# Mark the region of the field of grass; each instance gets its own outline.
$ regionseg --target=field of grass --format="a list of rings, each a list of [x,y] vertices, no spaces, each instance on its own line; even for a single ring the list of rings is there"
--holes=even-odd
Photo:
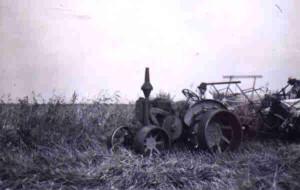
[[[244,190],[257,189],[300,189],[300,144],[287,144],[277,141],[261,141],[245,142],[238,151],[219,154],[210,154],[206,152],[192,152],[185,147],[173,148],[159,157],[144,157],[133,152],[125,149],[113,154],[107,150],[105,141],[108,134],[114,129],[120,126],[139,127],[133,116],[134,105],[122,105],[108,99],[99,99],[90,104],[76,104],[73,100],[69,105],[59,98],[55,98],[46,103],[41,104],[34,101],[30,104],[28,99],[24,98],[17,104],[0,104],[0,188],[9,190],[16,189],[107,189],[199,189],[240,189]]]

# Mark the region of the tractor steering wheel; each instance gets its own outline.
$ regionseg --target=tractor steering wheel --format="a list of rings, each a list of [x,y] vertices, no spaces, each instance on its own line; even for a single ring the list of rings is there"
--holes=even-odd
[[[188,102],[191,98],[192,101],[199,101],[200,99],[198,95],[192,91],[188,89],[183,89],[182,91],[183,95],[187,98]]]

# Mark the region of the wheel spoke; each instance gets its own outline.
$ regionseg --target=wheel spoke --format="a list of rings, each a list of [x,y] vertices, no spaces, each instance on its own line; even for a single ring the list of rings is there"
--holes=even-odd
[[[157,148],[156,146],[153,150],[158,154],[160,154],[160,152]]]
[[[221,138],[221,139],[228,144],[230,144],[229,138],[228,140],[223,134]]]
[[[222,153],[222,152],[221,148],[219,144],[215,145],[217,146],[217,149],[218,153]]]
[[[159,145],[163,145],[164,143],[164,141],[157,141],[156,144]]]
[[[222,126],[221,129],[224,130],[222,129],[227,130],[232,130],[232,128],[227,126]]]

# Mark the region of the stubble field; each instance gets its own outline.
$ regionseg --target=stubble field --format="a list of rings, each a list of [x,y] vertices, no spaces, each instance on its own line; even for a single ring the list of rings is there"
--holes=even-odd
[[[244,142],[238,151],[219,154],[210,154],[206,152],[192,152],[185,147],[173,148],[159,157],[145,157],[125,149],[113,154],[106,149],[106,138],[112,130],[120,126],[128,126],[134,128],[140,127],[133,114],[134,105],[118,104],[114,97],[98,99],[89,104],[76,104],[74,100],[67,104],[60,98],[56,97],[45,103],[31,102],[26,98],[19,100],[19,104],[7,104],[3,102],[0,106],[0,189],[104,189],[217,189],[300,189],[300,144],[288,144],[278,141],[265,140]]]

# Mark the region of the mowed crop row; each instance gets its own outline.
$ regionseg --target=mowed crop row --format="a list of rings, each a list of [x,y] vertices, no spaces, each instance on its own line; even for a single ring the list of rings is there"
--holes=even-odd
[[[122,150],[114,155],[106,149],[106,137],[114,129],[120,126],[128,126],[134,128],[141,127],[134,118],[134,105],[100,102],[95,101],[91,104],[65,104],[60,99],[54,100],[46,104],[29,103],[27,99],[23,99],[17,104],[0,104],[0,189],[300,189],[300,146],[296,144],[285,144],[281,142],[245,142],[238,151],[219,154],[210,154],[206,152],[192,152],[185,147],[173,149],[158,157],[144,157],[128,150]]]

